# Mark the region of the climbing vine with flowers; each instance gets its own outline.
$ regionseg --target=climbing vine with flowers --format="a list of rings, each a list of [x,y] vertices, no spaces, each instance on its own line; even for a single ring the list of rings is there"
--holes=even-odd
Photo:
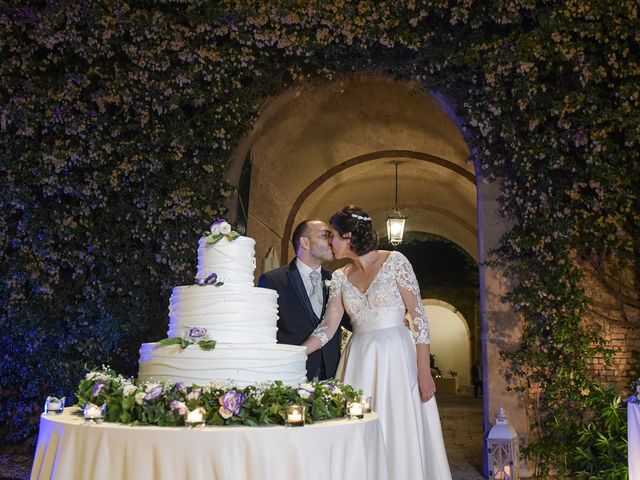
[[[124,0],[89,2],[67,0],[0,5],[0,146],[1,150],[0,291],[3,356],[0,378],[3,436],[14,441],[33,433],[42,397],[71,392],[86,364],[110,363],[115,369],[133,374],[140,342],[161,336],[166,324],[166,305],[171,286],[192,280],[194,244],[210,220],[224,216],[224,202],[234,189],[223,180],[230,153],[251,126],[264,99],[301,82],[326,82],[358,71],[416,81],[449,101],[469,144],[479,175],[501,183],[501,210],[512,226],[495,258],[516,285],[506,299],[519,310],[525,325],[520,349],[506,354],[512,387],[536,392],[535,439],[529,450],[545,465],[559,464],[572,446],[572,428],[580,422],[581,393],[593,382],[588,359],[608,352],[597,330],[581,323],[590,300],[583,290],[581,261],[592,261],[604,271],[635,272],[627,282],[613,282],[625,313],[638,307],[637,288],[640,229],[639,180],[640,107],[638,5],[633,1],[442,0],[301,2],[241,0],[139,3]]]

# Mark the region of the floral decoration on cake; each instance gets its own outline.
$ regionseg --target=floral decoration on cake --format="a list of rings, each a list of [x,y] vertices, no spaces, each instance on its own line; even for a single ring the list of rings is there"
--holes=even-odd
[[[224,219],[219,219],[214,222],[211,226],[210,231],[207,231],[203,234],[208,244],[215,244],[224,238],[229,241],[233,241],[241,236],[237,232],[233,231],[231,225]]]
[[[284,385],[281,381],[265,382],[243,388],[239,388],[229,382],[213,382],[204,386],[188,386],[181,382],[141,382],[120,375],[104,365],[101,369],[88,372],[79,385],[76,394],[80,406],[90,402],[101,407],[106,404],[105,421],[127,424],[148,424],[162,426],[183,426],[190,411],[200,410],[207,425],[281,425],[285,423],[287,407],[294,404],[307,406],[307,423],[343,417],[346,413],[346,404],[357,400],[363,393],[337,380],[313,381],[295,387]]]
[[[224,281],[219,281],[218,275],[216,273],[212,273],[203,279],[196,277],[196,285],[200,286],[204,286],[211,285],[218,287],[224,285]]]
[[[203,327],[190,327],[182,337],[171,337],[163,339],[158,342],[161,346],[180,345],[181,349],[184,349],[191,345],[197,345],[203,350],[208,351],[214,349],[216,345],[216,340],[208,339],[207,334],[207,329]]]

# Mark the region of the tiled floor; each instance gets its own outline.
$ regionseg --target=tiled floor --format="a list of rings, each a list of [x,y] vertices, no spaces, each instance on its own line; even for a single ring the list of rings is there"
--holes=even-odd
[[[438,395],[438,402],[444,437],[452,473],[453,480],[481,480],[482,456],[482,400],[471,396],[459,395]],[[0,455],[0,480],[23,480],[29,478],[32,457],[23,455]]]
[[[481,474],[482,468],[482,399],[463,395],[437,395],[438,403],[446,448],[452,473],[453,480],[478,480],[483,479]]]

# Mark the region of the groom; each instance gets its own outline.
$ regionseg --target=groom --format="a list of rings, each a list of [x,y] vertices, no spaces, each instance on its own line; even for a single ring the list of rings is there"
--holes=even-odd
[[[296,256],[290,264],[262,274],[258,281],[258,286],[276,290],[278,294],[279,319],[277,337],[278,343],[300,345],[313,331],[318,325],[326,307],[329,290],[325,282],[331,280],[331,273],[322,267],[322,263],[334,259],[331,247],[331,229],[321,220],[305,220],[296,227],[292,236],[292,242]],[[316,377],[320,380],[334,377],[340,357],[340,335],[336,335],[321,349],[311,354],[307,361],[307,377],[311,379]]]

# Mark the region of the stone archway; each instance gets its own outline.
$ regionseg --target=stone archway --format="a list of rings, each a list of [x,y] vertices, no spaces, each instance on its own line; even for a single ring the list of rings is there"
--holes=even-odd
[[[528,430],[525,410],[517,394],[507,393],[498,351],[516,344],[519,330],[518,319],[499,299],[509,282],[498,271],[482,265],[508,226],[498,212],[496,184],[483,184],[474,165],[468,162],[469,151],[455,118],[451,117],[442,98],[422,91],[417,83],[396,81],[389,78],[355,75],[333,83],[297,86],[266,102],[254,126],[234,153],[227,177],[230,183],[237,184],[243,162],[248,156],[251,161],[251,189],[247,233],[257,240],[256,255],[259,264],[268,251],[276,252],[280,265],[294,257],[289,245],[290,232],[297,223],[307,218],[326,219],[345,204],[356,204],[367,209],[379,233],[385,232],[384,220],[394,203],[394,162],[401,162],[398,172],[399,193],[398,204],[409,217],[407,228],[413,231],[435,234],[450,240],[461,247],[480,264],[481,334],[484,382],[484,433],[488,432],[494,412],[503,404],[509,411],[511,421],[524,436]],[[230,219],[234,220],[236,204],[233,198],[229,201]]]

